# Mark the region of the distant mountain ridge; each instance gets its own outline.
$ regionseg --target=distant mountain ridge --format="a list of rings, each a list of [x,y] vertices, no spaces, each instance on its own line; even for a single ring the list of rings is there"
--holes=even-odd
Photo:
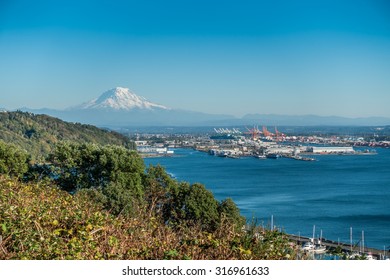
[[[152,126],[218,126],[241,125],[250,125],[255,124],[259,125],[312,126],[322,125],[329,126],[344,126],[348,125],[353,126],[371,126],[390,125],[390,118],[381,117],[359,118],[350,118],[334,116],[296,115],[256,114],[248,114],[241,118],[237,118],[231,115],[216,114],[212,114],[176,109],[172,109],[167,106],[151,102],[146,99],[131,92],[128,88],[117,87],[104,92],[98,97],[82,104],[63,110],[55,110],[46,108],[42,109],[32,109],[24,108],[21,110],[35,113],[44,114],[60,118],[66,121],[90,124],[102,127],[114,128]]]

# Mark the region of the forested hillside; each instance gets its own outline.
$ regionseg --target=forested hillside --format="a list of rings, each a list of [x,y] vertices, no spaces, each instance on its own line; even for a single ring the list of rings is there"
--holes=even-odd
[[[296,257],[296,251],[283,233],[249,225],[243,230],[246,223],[235,203],[228,198],[219,202],[203,184],[191,184],[172,179],[161,166],[146,166],[138,153],[131,149],[135,146],[126,138],[115,133],[104,131],[92,126],[67,123],[51,117],[20,112],[0,113],[0,259],[288,259]]]
[[[135,150],[135,144],[126,137],[118,133],[101,129],[94,126],[77,123],[70,123],[45,115],[38,115],[26,112],[17,111],[15,112],[0,112],[0,139],[7,143],[12,143],[25,150],[31,155],[33,159],[47,156],[54,148],[56,144],[62,141],[69,141],[77,143],[94,143],[102,145],[118,145]]]
[[[296,251],[283,233],[250,225],[244,230],[245,221],[234,202],[228,198],[222,201],[216,200],[212,193],[201,184],[191,184],[172,179],[161,166],[151,166],[146,169],[143,161],[137,152],[120,146],[85,143],[81,144],[68,142],[58,144],[41,164],[29,161],[30,155],[16,146],[0,141],[0,259],[292,259],[296,258]]]

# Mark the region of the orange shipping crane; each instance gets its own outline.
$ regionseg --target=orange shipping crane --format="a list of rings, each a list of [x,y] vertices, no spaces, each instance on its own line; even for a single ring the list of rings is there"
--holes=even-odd
[[[248,134],[250,134],[253,141],[254,140],[258,139],[258,137],[261,133],[262,132],[258,129],[259,128],[254,126],[252,129],[250,129],[246,127],[246,128],[248,131],[243,133]]]
[[[286,135],[283,133],[278,131],[276,127],[275,128],[275,132],[276,136],[280,136],[284,137]]]
[[[279,141],[285,137],[285,134],[282,133],[278,131],[276,127],[275,126],[275,130],[276,140]]]
[[[263,126],[263,135],[266,137],[273,136],[274,134],[268,131],[266,126]]]

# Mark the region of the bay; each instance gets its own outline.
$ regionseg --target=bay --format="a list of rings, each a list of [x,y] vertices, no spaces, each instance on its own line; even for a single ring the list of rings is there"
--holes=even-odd
[[[365,246],[381,249],[390,247],[390,149],[377,149],[378,155],[326,155],[316,156],[317,161],[312,162],[300,161],[284,158],[262,160],[250,157],[236,159],[211,156],[205,153],[189,149],[175,149],[175,157],[145,158],[145,164],[161,165],[178,180],[193,183],[198,182],[204,184],[215,196],[219,200],[231,197],[240,209],[241,213],[249,220],[256,218],[259,225],[268,226],[273,215],[275,225],[287,233],[305,236],[312,236],[313,225],[316,225],[317,236],[322,228],[324,238],[342,242],[349,243],[350,237],[350,227],[353,227],[353,243],[360,242],[363,230]]]

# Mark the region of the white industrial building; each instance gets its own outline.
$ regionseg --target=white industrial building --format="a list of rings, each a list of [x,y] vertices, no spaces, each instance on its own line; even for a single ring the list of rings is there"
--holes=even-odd
[[[337,153],[354,153],[353,147],[327,147],[311,146],[310,148],[309,146],[307,151],[310,152],[318,154],[322,154]]]
[[[271,147],[267,149],[267,153],[280,154],[293,154],[295,149],[294,147],[286,146],[279,146],[277,147]]]
[[[139,146],[141,147],[137,147],[137,151],[144,154],[173,154],[174,152],[175,151],[169,150],[165,147],[161,147],[143,146]]]

